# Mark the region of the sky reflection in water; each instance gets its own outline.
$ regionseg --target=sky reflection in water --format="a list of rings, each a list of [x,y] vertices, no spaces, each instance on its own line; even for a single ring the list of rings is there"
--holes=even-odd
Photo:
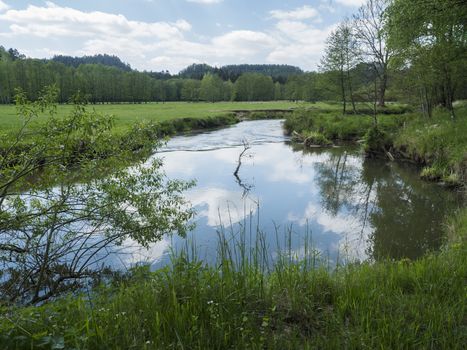
[[[188,242],[195,242],[199,256],[209,262],[215,262],[220,224],[235,237],[241,225],[246,228],[247,245],[255,240],[257,226],[265,233],[266,245],[272,257],[276,255],[278,244],[284,249],[288,230],[292,231],[291,250],[299,256],[304,249],[305,236],[312,239],[313,246],[332,261],[341,261],[407,257],[416,258],[428,250],[437,249],[441,244],[440,225],[446,211],[457,207],[457,197],[436,185],[420,181],[414,168],[381,160],[366,160],[355,147],[347,147],[306,151],[292,147],[282,133],[281,120],[246,121],[229,128],[196,135],[175,137],[155,156],[163,158],[165,170],[169,178],[196,180],[197,186],[185,194],[197,211],[196,227],[185,239],[177,236],[167,237],[147,251],[135,248],[127,263],[146,260],[156,268],[169,262],[170,249],[179,250]],[[242,140],[247,140],[251,146],[239,172],[242,187],[234,176],[238,156],[243,149]]]

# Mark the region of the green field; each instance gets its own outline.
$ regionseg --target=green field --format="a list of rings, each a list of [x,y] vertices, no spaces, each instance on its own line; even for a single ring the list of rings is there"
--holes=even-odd
[[[314,104],[301,102],[273,101],[269,102],[223,102],[213,103],[199,102],[195,103],[185,102],[150,103],[144,104],[107,104],[89,105],[88,108],[93,109],[100,113],[114,115],[116,119],[116,129],[125,128],[133,124],[138,121],[161,121],[187,117],[194,118],[199,118],[224,114],[234,110],[259,110],[288,109],[311,106],[322,107],[328,107],[332,106],[324,103],[318,103]],[[12,105],[0,105],[0,133],[7,133],[17,128],[21,125],[21,120],[16,113],[16,107]],[[58,115],[65,115],[71,111],[72,105],[58,105]],[[44,114],[38,118],[37,122],[39,123],[47,118]]]

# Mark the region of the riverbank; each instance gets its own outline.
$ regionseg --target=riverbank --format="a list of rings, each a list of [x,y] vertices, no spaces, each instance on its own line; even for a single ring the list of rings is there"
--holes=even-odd
[[[402,114],[378,114],[375,128],[373,116],[365,115],[350,115],[344,116],[338,115],[334,112],[306,111],[296,111],[285,123],[286,130],[290,133],[295,132],[302,135],[303,140],[310,136],[314,139],[335,141],[360,141],[364,143],[367,156],[380,156],[411,161],[422,167],[421,177],[428,180],[441,182],[450,186],[465,186],[467,182],[467,104],[459,103],[456,107],[457,118],[452,120],[449,112],[442,109],[437,109],[432,118],[423,117],[420,113],[411,112]]]
[[[248,112],[272,110],[273,111],[286,111],[298,108],[308,108],[313,107],[331,109],[339,109],[338,105],[320,102],[314,104],[307,102],[273,101],[265,102],[219,102],[215,103],[199,102],[177,102],[130,104],[126,103],[114,104],[87,104],[88,111],[95,110],[98,114],[114,116],[115,122],[114,133],[123,132],[130,129],[135,124],[142,123],[161,122],[185,118],[200,119],[228,114],[237,111],[244,111]],[[7,134],[19,129],[22,125],[22,121],[17,115],[15,105],[0,105],[0,129],[2,134]],[[57,106],[57,116],[60,118],[69,115],[73,108],[71,104],[61,104]],[[50,117],[45,113],[37,116],[35,123],[37,126],[42,124]]]
[[[310,103],[278,102],[273,102],[189,103],[118,104],[114,105],[107,104],[82,106],[97,120],[108,120],[109,126],[107,143],[113,147],[105,147],[97,154],[93,152],[87,152],[87,146],[78,138],[76,145],[72,145],[75,149],[75,159],[67,159],[68,164],[74,165],[84,153],[89,155],[104,159],[114,155],[119,152],[133,152],[147,156],[162,139],[178,134],[195,131],[208,130],[235,124],[243,120],[252,120],[273,118],[283,118],[292,112],[294,108],[310,106]],[[19,115],[15,107],[11,106],[0,105],[1,125],[0,140],[0,155],[7,166],[15,166],[15,161],[35,147],[37,140],[46,137],[49,132],[51,115],[46,112],[35,115],[31,118]],[[59,122],[74,113],[72,105],[55,105],[54,118]],[[318,103],[319,107],[333,108],[332,104]]]
[[[305,259],[298,263],[292,263],[284,256],[269,273],[265,270],[261,259],[236,261],[220,247],[221,264],[217,267],[207,266],[200,261],[187,259],[183,254],[175,258],[173,266],[152,272],[144,268],[136,269],[128,276],[107,287],[100,287],[88,293],[54,301],[40,307],[16,308],[3,308],[0,318],[0,345],[9,349],[41,348],[46,349],[74,348],[151,349],[184,348],[200,349],[227,348],[260,348],[281,349],[316,348],[325,349],[348,348],[416,348],[461,349],[466,342],[465,303],[465,280],[467,276],[467,252],[465,243],[467,222],[467,210],[463,209],[447,226],[451,240],[441,252],[430,254],[416,261],[391,261],[350,265],[331,272],[319,266],[311,251],[306,252]]]

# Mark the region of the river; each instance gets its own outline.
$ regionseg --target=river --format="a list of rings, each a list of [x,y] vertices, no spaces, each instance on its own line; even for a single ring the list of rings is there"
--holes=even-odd
[[[186,237],[167,236],[148,250],[135,247],[131,242],[126,242],[129,252],[120,263],[127,264],[144,261],[155,269],[168,263],[172,253],[188,248],[207,262],[214,262],[218,251],[219,236],[225,236],[229,245],[236,246],[240,243],[247,249],[252,248],[259,240],[273,261],[281,251],[299,259],[311,247],[330,263],[356,261],[409,258],[413,260],[431,250],[438,250],[442,242],[442,224],[445,216],[457,207],[460,200],[456,194],[438,185],[419,180],[418,169],[413,165],[385,160],[367,159],[355,145],[321,149],[304,150],[291,142],[283,132],[281,119],[280,120],[245,121],[230,127],[208,132],[174,137],[153,156],[163,159],[163,168],[169,178],[191,180],[196,180],[196,186],[185,194],[196,210],[195,227]],[[234,176],[240,153],[245,150],[246,143],[249,147],[244,153],[238,176]]]

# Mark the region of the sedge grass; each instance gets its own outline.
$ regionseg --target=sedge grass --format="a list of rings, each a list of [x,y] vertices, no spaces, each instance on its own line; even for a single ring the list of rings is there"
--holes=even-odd
[[[465,283],[467,276],[467,257],[464,241],[457,242],[439,253],[432,253],[416,261],[395,261],[355,263],[329,270],[325,259],[308,242],[302,255],[294,255],[290,247],[291,230],[282,235],[276,231],[278,241],[285,242],[273,263],[266,250],[264,233],[256,229],[252,234],[246,226],[239,232],[220,230],[217,262],[208,265],[202,261],[193,245],[189,244],[173,257],[170,265],[153,272],[146,267],[135,268],[130,275],[113,284],[97,288],[88,294],[72,295],[35,308],[4,308],[0,321],[0,343],[3,348],[14,349],[103,349],[332,349],[462,349],[467,340],[467,325],[465,321]],[[460,232],[467,216],[467,211],[463,210],[450,229]]]

